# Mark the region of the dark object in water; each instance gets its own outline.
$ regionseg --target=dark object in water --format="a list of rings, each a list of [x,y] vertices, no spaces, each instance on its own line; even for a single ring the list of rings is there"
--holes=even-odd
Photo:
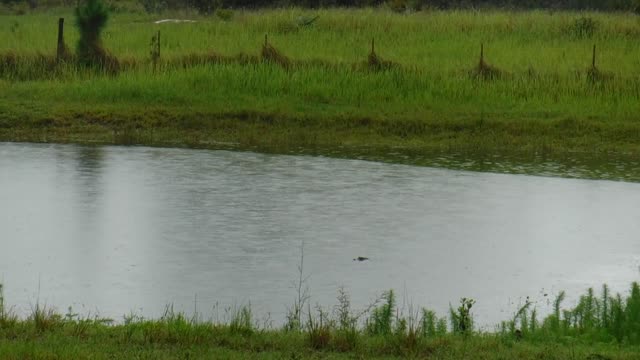
[[[366,257],[362,257],[360,256],[358,257],[353,259],[353,261],[365,261],[370,259]]]

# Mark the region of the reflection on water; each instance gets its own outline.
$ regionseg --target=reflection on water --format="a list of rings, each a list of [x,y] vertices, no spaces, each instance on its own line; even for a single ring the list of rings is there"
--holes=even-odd
[[[320,157],[275,155],[222,151],[124,147],[90,147],[59,145],[0,144],[0,280],[6,284],[7,300],[23,313],[38,299],[64,311],[69,304],[82,313],[96,313],[117,318],[132,311],[148,316],[159,316],[167,303],[190,313],[195,307],[207,317],[222,313],[225,306],[250,302],[256,313],[280,321],[295,295],[291,282],[296,279],[302,242],[312,301],[328,306],[334,304],[338,288],[343,285],[351,294],[355,305],[362,308],[384,290],[394,287],[405,305],[426,305],[444,315],[450,303],[467,296],[478,300],[475,310],[480,324],[493,324],[510,317],[527,295],[533,298],[542,313],[550,308],[548,300],[562,288],[576,296],[587,287],[607,283],[620,292],[639,276],[640,184],[484,173]],[[459,158],[459,167],[480,169],[487,164],[518,170],[516,166],[491,157],[470,160],[464,155],[428,159],[433,165]],[[541,161],[549,169],[539,173],[556,175],[564,168],[569,176],[583,173],[590,165],[582,160],[563,164]],[[611,161],[589,174],[633,173],[623,179],[636,177],[636,164]],[[362,263],[351,261],[361,255],[372,259]]]

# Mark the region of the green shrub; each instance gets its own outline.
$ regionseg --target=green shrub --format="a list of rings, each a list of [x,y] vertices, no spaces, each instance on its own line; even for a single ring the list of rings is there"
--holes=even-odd
[[[84,6],[76,8],[75,15],[76,24],[80,34],[77,47],[77,54],[80,61],[86,63],[102,63],[106,57],[106,53],[102,47],[101,34],[108,20],[108,8],[99,0],[87,0]]]
[[[200,14],[209,15],[213,13],[222,6],[222,0],[193,0],[192,5]]]
[[[590,17],[580,17],[572,22],[566,29],[565,31],[570,37],[579,39],[580,38],[591,38],[596,32],[599,26],[597,21]]]
[[[386,3],[392,11],[397,12],[405,12],[408,6],[407,0],[390,0]]]
[[[139,0],[140,5],[144,8],[145,12],[150,13],[159,13],[167,9],[168,6],[166,1],[162,0]]]
[[[224,21],[229,21],[233,18],[234,14],[234,12],[230,9],[224,9],[220,8],[216,10],[215,15],[220,19]]]

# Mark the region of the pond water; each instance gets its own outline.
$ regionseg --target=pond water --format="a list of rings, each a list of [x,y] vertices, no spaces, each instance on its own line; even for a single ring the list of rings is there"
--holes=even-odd
[[[356,309],[363,309],[385,290],[395,289],[404,312],[423,305],[445,316],[450,303],[455,306],[462,296],[478,300],[473,312],[478,323],[486,327],[510,318],[528,295],[540,312],[549,312],[551,299],[562,289],[568,292],[567,306],[587,289],[607,283],[614,291],[627,292],[630,283],[640,277],[640,183],[487,173],[309,156],[272,155],[243,152],[132,147],[96,147],[0,143],[0,282],[5,284],[5,301],[21,314],[27,314],[37,301],[65,312],[69,306],[82,315],[98,315],[121,320],[123,315],[133,313],[147,317],[161,317],[167,303],[188,314],[199,313],[202,318],[225,319],[229,307],[250,304],[257,318],[279,326],[297,294],[294,287],[303,248],[303,270],[312,304],[335,305],[338,288],[345,287]],[[352,261],[357,256],[369,257],[370,261]]]

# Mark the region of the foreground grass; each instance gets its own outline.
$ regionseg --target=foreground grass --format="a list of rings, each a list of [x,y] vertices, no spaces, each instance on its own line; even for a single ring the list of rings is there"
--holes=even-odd
[[[188,359],[352,359],[394,359],[415,358],[438,359],[579,359],[583,360],[600,359],[638,359],[638,349],[604,345],[545,343],[534,344],[523,342],[505,341],[493,336],[475,336],[470,338],[450,337],[421,342],[418,350],[413,350],[400,354],[394,354],[393,346],[382,339],[370,339],[360,345],[360,349],[347,351],[314,350],[302,336],[280,332],[259,333],[245,336],[221,330],[217,334],[203,337],[196,341],[184,331],[170,341],[160,341],[153,339],[145,341],[126,340],[127,328],[111,328],[96,334],[91,333],[82,336],[66,334],[64,330],[57,330],[30,338],[0,339],[0,358],[5,359]],[[200,330],[212,335],[214,330],[204,328]]]
[[[0,43],[0,141],[62,142],[248,149],[279,152],[297,151],[313,153],[318,149],[340,149],[348,157],[350,148],[379,153],[394,149],[411,153],[435,151],[554,153],[569,156],[577,152],[588,154],[619,154],[634,162],[640,152],[640,122],[637,105],[640,101],[640,49],[637,45],[640,23],[634,15],[622,14],[523,12],[427,12],[405,15],[382,10],[278,10],[237,12],[231,20],[196,17],[197,23],[153,25],[152,21],[165,15],[114,14],[105,34],[105,45],[122,63],[116,74],[106,74],[52,61],[57,15],[71,15],[67,8],[46,13],[21,16],[1,15],[0,36],[8,40]],[[161,58],[154,68],[149,57],[149,38],[158,30],[162,31]],[[310,27],[299,27],[296,20],[317,14],[321,17]],[[477,68],[480,43],[485,43],[485,62],[492,67]],[[598,43],[597,72],[590,70],[592,44]],[[582,17],[592,18],[595,26],[585,32],[579,25]],[[261,50],[265,32],[276,53]],[[372,38],[376,39],[376,58],[367,60]],[[78,34],[68,25],[67,44],[73,44]]]
[[[590,289],[574,308],[562,309],[563,291],[555,298],[553,312],[542,321],[537,320],[536,309],[527,301],[511,320],[503,322],[499,330],[494,333],[473,331],[472,300],[462,298],[460,308],[451,308],[449,318],[439,318],[431,311],[421,309],[422,315],[405,313],[397,307],[393,291],[386,292],[378,304],[365,312],[357,313],[351,309],[349,295],[340,289],[337,305],[332,309],[314,308],[303,311],[309,300],[303,297],[292,307],[283,329],[260,328],[254,323],[250,308],[244,307],[232,313],[232,319],[227,323],[190,319],[169,307],[160,320],[148,320],[134,316],[125,317],[124,323],[114,324],[112,320],[96,318],[79,318],[70,310],[65,316],[37,305],[29,317],[22,320],[6,309],[0,285],[0,359],[155,358],[180,358],[337,359],[370,358],[487,359],[637,359],[640,354],[640,286],[633,282],[629,296],[611,295],[605,285],[598,296]]]

